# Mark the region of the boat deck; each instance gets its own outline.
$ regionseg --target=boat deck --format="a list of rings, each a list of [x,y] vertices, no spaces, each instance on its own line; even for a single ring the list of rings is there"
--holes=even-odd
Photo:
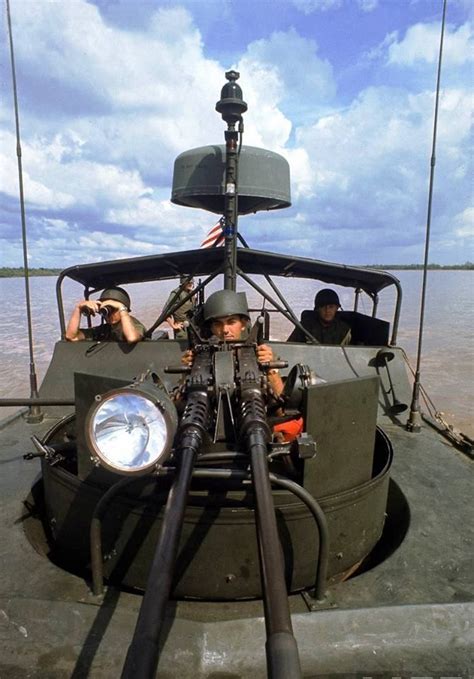
[[[407,533],[400,544],[385,535],[378,555],[349,581],[332,586],[325,604],[311,612],[301,594],[290,597],[293,622],[305,677],[352,676],[469,676],[474,664],[474,584],[473,580],[474,510],[472,504],[472,462],[445,442],[436,432],[424,425],[420,434],[407,434],[403,428],[387,421],[383,426],[394,447],[393,481],[386,530],[396,526]],[[114,678],[120,675],[142,596],[109,588],[102,597],[94,597],[86,581],[60,569],[32,547],[23,530],[25,522],[33,520],[24,502],[39,471],[39,461],[23,461],[23,454],[33,449],[29,436],[47,431],[53,421],[28,426],[21,417],[0,429],[0,499],[3,516],[0,529],[2,571],[0,601],[1,658],[0,677],[60,679],[70,677]],[[158,675],[162,677],[256,678],[266,676],[264,619],[261,601],[230,603],[171,602]]]

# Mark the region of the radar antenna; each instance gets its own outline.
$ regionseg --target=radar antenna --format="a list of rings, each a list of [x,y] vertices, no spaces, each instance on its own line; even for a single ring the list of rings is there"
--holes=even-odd
[[[230,70],[224,74],[229,82],[224,85],[221,91],[221,98],[216,104],[216,109],[227,124],[227,128],[225,132],[226,150],[224,224],[223,230],[225,236],[224,249],[225,247],[224,288],[236,291],[236,283],[238,216],[238,164],[242,143],[242,137],[244,128],[242,115],[247,109],[247,104],[243,100],[242,90],[236,82],[241,75],[236,71]],[[238,130],[235,129],[238,121]]]

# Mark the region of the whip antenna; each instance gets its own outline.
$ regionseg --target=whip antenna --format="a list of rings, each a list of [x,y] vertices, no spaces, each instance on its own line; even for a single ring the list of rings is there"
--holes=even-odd
[[[427,219],[425,242],[425,253],[423,271],[423,276],[421,298],[420,319],[416,367],[410,411],[409,417],[407,423],[407,429],[412,432],[419,432],[421,427],[421,418],[419,406],[420,380],[420,369],[423,331],[427,277],[428,258],[429,252],[432,200],[434,177],[436,143],[441,71],[445,22],[446,12],[447,0],[443,0],[443,9],[438,63],[433,132],[432,151],[430,166],[430,174]]]
[[[21,151],[19,117],[14,54],[12,29],[9,0],[6,0],[7,17],[10,48],[15,117],[16,135],[16,148],[18,164],[20,202],[22,230],[23,260],[28,332],[30,363],[30,397],[34,399],[38,398],[37,379],[34,360],[30,294],[26,228],[22,166],[22,155]],[[39,405],[30,405],[28,414],[27,421],[31,423],[40,422],[43,417]]]

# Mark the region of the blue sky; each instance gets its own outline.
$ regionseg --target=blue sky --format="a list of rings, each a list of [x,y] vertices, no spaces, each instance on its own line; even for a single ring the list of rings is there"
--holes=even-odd
[[[214,109],[228,68],[237,68],[248,109],[245,118],[244,144],[268,148],[288,158],[291,172],[292,206],[285,210],[242,217],[238,226],[252,247],[355,264],[419,262],[423,261],[436,74],[442,0],[189,0],[178,2],[127,0],[10,0],[15,44],[30,262],[31,266],[65,267],[73,264],[197,247],[216,217],[210,213],[175,206],[169,202],[174,157],[190,148],[223,142],[224,123]],[[430,261],[446,264],[473,261],[474,224],[471,121],[473,57],[470,1],[448,0],[433,207]],[[22,266],[22,253],[13,104],[4,10],[0,66],[0,266]]]

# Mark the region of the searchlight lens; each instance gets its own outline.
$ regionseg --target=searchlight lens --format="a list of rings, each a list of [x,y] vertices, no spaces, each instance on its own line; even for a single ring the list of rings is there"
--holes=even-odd
[[[113,471],[124,474],[145,474],[167,459],[176,429],[176,412],[174,406],[165,395],[142,393],[136,389],[125,388],[100,396],[89,412],[87,419],[87,437],[91,450],[100,463]]]

